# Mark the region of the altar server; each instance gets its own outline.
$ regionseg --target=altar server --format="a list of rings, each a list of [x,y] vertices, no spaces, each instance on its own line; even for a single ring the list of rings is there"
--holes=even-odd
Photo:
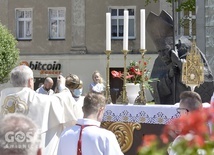
[[[100,128],[100,123],[102,119],[104,113],[105,105],[106,101],[104,96],[100,94],[94,93],[89,93],[85,96],[84,101],[83,108],[84,118],[82,119],[78,119],[77,124],[69,129],[66,129],[62,134],[60,138],[60,141],[58,151],[58,155],[123,155],[115,135],[110,131],[103,128]]]
[[[59,137],[61,133],[67,125],[75,125],[77,118],[82,117],[78,115],[81,114],[81,109],[74,104],[75,102],[69,90],[65,86],[65,78],[61,75],[59,75],[57,80],[59,88],[60,93],[51,95],[47,95],[39,94],[34,91],[34,81],[33,72],[28,66],[22,65],[16,67],[11,71],[10,78],[11,83],[14,87],[2,90],[1,95],[0,109],[1,115],[5,115],[9,113],[15,113],[15,112],[24,114],[30,118],[39,126],[42,139],[42,146],[44,155],[56,155],[59,141]]]

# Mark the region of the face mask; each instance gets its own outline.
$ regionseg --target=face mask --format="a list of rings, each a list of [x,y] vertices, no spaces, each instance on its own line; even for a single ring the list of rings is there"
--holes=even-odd
[[[73,95],[76,97],[80,97],[82,94],[82,89],[74,89],[73,91]]]

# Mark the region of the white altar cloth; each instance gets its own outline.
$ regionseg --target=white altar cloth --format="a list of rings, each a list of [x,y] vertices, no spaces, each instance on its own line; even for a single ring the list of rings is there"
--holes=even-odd
[[[106,106],[106,107],[103,119],[103,121],[118,122],[136,122],[140,123],[157,124],[166,124],[170,122],[170,120],[171,120],[180,116],[178,112],[177,114],[176,108],[178,108],[178,106],[172,105],[134,105],[130,104],[126,105],[114,104],[110,104]]]

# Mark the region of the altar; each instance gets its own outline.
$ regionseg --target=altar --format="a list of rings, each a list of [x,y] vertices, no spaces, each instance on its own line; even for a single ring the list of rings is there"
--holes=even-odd
[[[176,110],[177,106],[173,105],[134,105],[130,104],[126,105],[112,104],[110,104],[106,106],[106,107],[102,123],[101,125],[102,127],[112,131],[116,136],[122,150],[125,155],[133,155],[137,154],[137,150],[140,145],[141,145],[143,136],[146,134],[153,134],[160,135],[165,124],[169,123],[172,119],[179,117],[179,115]]]

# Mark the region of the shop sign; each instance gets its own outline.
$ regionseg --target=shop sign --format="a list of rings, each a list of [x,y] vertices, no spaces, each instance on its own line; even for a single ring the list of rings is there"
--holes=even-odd
[[[33,61],[23,61],[19,64],[23,64],[28,66],[35,72],[39,72],[39,74],[46,74],[59,75],[61,72],[61,67],[62,67],[60,63],[59,63],[55,60],[44,60],[40,61],[36,60],[31,60]]]

